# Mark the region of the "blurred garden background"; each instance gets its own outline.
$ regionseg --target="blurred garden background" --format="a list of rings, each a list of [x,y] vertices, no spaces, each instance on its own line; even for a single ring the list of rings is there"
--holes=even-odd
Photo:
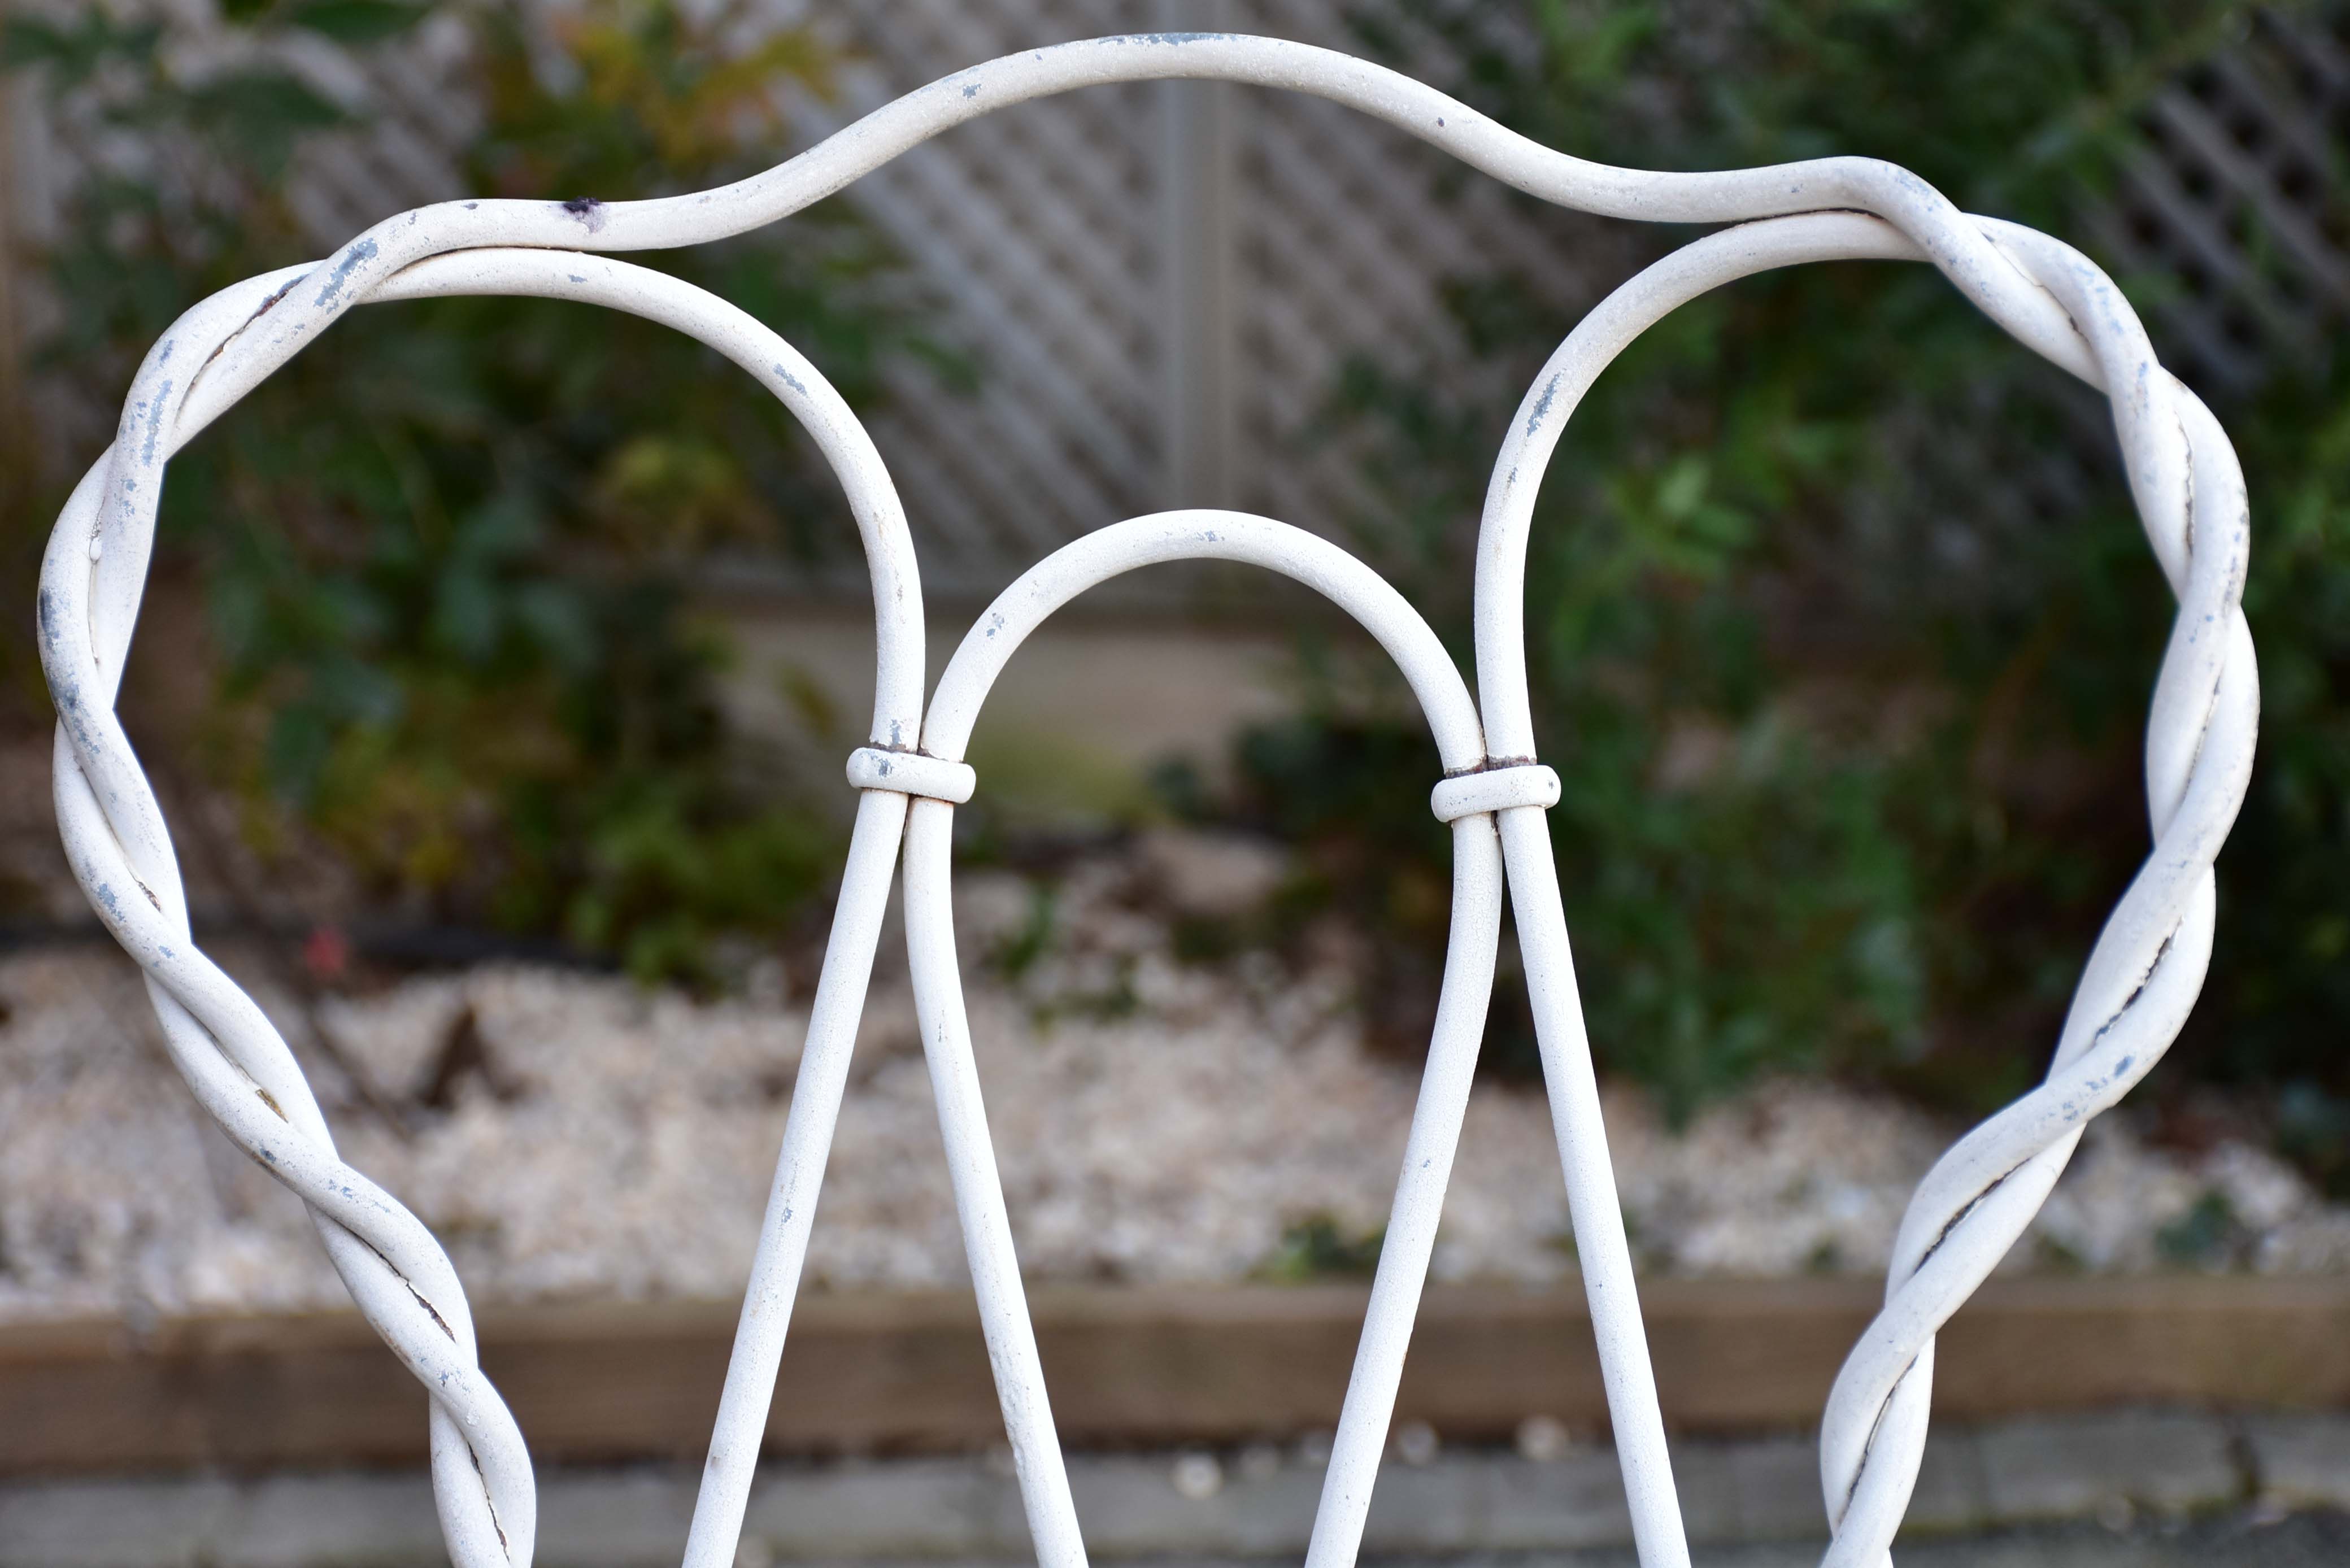
[[[415,1391],[353,1320],[300,1207],[212,1127],[171,1071],[135,970],[106,940],[65,867],[48,797],[53,714],[34,651],[34,582],[65,496],[104,450],[135,368],[172,321],[206,295],[429,202],[470,195],[608,200],[703,189],[772,166],[899,93],[1021,48],[1139,28],[1217,27],[1305,40],[1383,61],[1555,148],[1675,170],[1857,152],[1907,165],[1966,209],[2039,226],[2079,246],[2121,283],[2167,363],[2216,409],[2246,468],[2255,531],[2244,605],[2261,649],[2265,712],[2251,793],[2220,864],[2220,946],[2186,1033],[2123,1109],[2099,1120],[2005,1275],[1948,1335],[1944,1399],[1984,1418],[2122,1401],[2350,1402],[2350,7],[2331,0],[0,0],[0,1469],[416,1463]],[[355,311],[174,459],[123,711],[186,868],[197,936],[278,1021],[351,1161],[434,1230],[484,1314],[492,1369],[558,1461],[698,1455],[786,1110],[855,798],[840,777],[871,701],[870,607],[838,485],[788,417],[716,356],[649,322],[550,301],[445,299]],[[2143,723],[2172,607],[2119,475],[2103,401],[2005,338],[1929,268],[1842,263],[1747,280],[1682,309],[1601,379],[1567,434],[1539,504],[1525,610],[1537,733],[1565,795],[1549,815],[1669,1418],[1684,1433],[1801,1427],[1866,1316],[1909,1190],[1970,1123],[2043,1072],[2087,949],[2147,850]],[[1440,768],[1419,716],[1376,647],[1293,586],[1232,568],[1158,569],[1097,591],[1021,653],[972,752],[980,793],[957,814],[959,935],[982,1075],[1049,1364],[1068,1324],[1127,1324],[1119,1374],[1055,1384],[1076,1442],[1277,1441],[1224,1457],[1268,1487],[1321,1463],[1435,1008],[1446,935],[1450,837],[1427,805]],[[1474,527],[1500,435],[1535,367],[1591,306],[1692,234],[1547,209],[1323,101],[1196,82],[1088,88],[960,128],[787,223],[719,245],[631,257],[732,300],[798,346],[866,420],[908,504],[936,670],[989,598],[1058,545],[1128,516],[1223,505],[1313,530],[1388,574],[1470,668]],[[769,1439],[779,1452],[983,1444],[995,1428],[895,923],[886,931]],[[1400,1462],[1461,1436],[1556,1464],[1603,1427],[1522,978],[1507,935]],[[2082,1460],[2166,1478],[2084,1484],[2057,1511],[2350,1508],[2350,1426],[2137,1428],[2033,1449],[2025,1479]],[[283,1376],[227,1382],[195,1426],[159,1415],[256,1320]],[[1998,1443],[1957,1505],[1929,1465],[1928,1529],[2054,1516],[2001,1503]],[[1808,1452],[1717,1539],[1814,1531]],[[85,1364],[178,1366],[133,1413]],[[372,1382],[310,1382],[344,1339],[380,1355]],[[1201,1324],[1237,1329],[1235,1363],[1181,1348]]]
[[[849,6],[778,0],[194,0],[12,5],[1,37],[6,264],[0,271],[1,932],[0,1313],[322,1304],[337,1295],[293,1205],[215,1148],[167,1085],[81,1101],[98,1069],[161,1083],[130,965],[101,944],[56,850],[32,589],[46,534],[149,346],[194,301],[421,202],[464,194],[623,199],[699,189],[771,165],[901,90],[1014,47],[1181,21],[1301,38],[1391,62],[1552,146],[1622,165],[1707,170],[1852,151],[1906,164],[1962,205],[2064,236],[2123,282],[2168,363],[2216,408],[2244,456],[2257,530],[2245,602],[2263,658],[2260,770],[2220,867],[2220,950],[2189,1032],[2068,1183],[2021,1268],[2333,1272],[2350,1257],[2350,9],[2196,0],[1557,0]],[[198,931],[279,1012],[366,1168],[422,1211],[493,1297],[739,1291],[854,802],[838,768],[861,734],[872,633],[847,510],[809,441],[714,355],[650,324],[561,303],[454,299],[359,310],[175,460],[124,710],[190,867]],[[1635,1240],[1658,1272],[1866,1272],[1880,1267],[1907,1186],[1954,1131],[2036,1079],[2097,926],[2147,851],[2140,737],[2171,604],[2123,490],[2103,403],[2002,337],[1927,268],[1851,263],[1754,278],[1680,311],[1608,372],[1575,421],[1543,497],[1526,606],[1538,732],[1565,791],[1551,817],[1593,1042],[1624,1138]],[[1322,102],[1184,83],[1093,89],[974,123],[779,227],[699,251],[636,256],[734,301],[806,351],[869,421],[912,514],[939,663],[987,598],[1052,546],[1118,518],[1182,504],[1256,510],[1341,541],[1394,578],[1469,665],[1473,531],[1497,439],[1530,373],[1586,309],[1689,234],[1549,211]],[[1284,584],[1174,571],[1107,589],[1015,662],[974,747],[982,793],[958,817],[983,1052],[1028,1263],[1052,1278],[1302,1280],[1368,1269],[1443,958],[1450,849],[1426,805],[1436,754],[1378,651]],[[838,1285],[959,1282],[932,1133],[896,952],[889,944],[813,1269]],[[1505,957],[1449,1244],[1450,1276],[1548,1279],[1573,1271],[1525,1003]],[[204,1215],[109,1160],[129,1143],[185,1164]],[[619,1217],[557,1212],[572,1168],[639,1193]]]

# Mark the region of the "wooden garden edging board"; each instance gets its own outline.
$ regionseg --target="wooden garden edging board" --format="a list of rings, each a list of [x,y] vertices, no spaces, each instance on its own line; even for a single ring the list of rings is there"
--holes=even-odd
[[[164,1321],[140,1334],[114,1320],[0,1327],[0,1473],[421,1464],[426,1454],[425,1408],[413,1382],[355,1314]],[[2148,1403],[2290,1408],[2350,1406],[2350,1278],[2182,1278],[1994,1281],[1956,1316],[1939,1338],[1937,1411],[1966,1419]],[[1326,1428],[1336,1421],[1367,1293],[1359,1286],[1038,1289],[1032,1302],[1059,1430],[1074,1445],[1211,1443]],[[697,1459],[707,1443],[733,1326],[733,1303],[494,1308],[482,1315],[483,1364],[544,1461]],[[967,1295],[810,1295],[798,1303],[767,1435],[777,1453],[862,1452],[977,1447],[1002,1440],[1000,1419],[973,1306]],[[1880,1289],[1868,1281],[1650,1281],[1642,1292],[1666,1417],[1679,1430],[1715,1432],[1811,1427],[1846,1350],[1867,1322]],[[1579,1290],[1433,1286],[1414,1333],[1397,1419],[1428,1421],[1449,1440],[1500,1439],[1537,1413],[1596,1433],[1607,1423],[1588,1317]]]

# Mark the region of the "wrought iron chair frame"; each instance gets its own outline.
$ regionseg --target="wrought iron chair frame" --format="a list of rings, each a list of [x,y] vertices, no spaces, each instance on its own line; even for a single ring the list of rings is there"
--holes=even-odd
[[[961,757],[983,701],[1021,639],[1081,590],[1139,566],[1201,556],[1248,562],[1307,583],[1357,618],[1397,661],[1430,722],[1446,772],[1430,802],[1454,839],[1453,921],[1435,1032],[1308,1554],[1309,1568],[1340,1568],[1355,1560],[1439,1220],[1491,992],[1503,895],[1513,901],[1579,1255],[1643,1568],[1676,1568],[1689,1561],[1578,997],[1544,812],[1561,784],[1537,759],[1523,644],[1523,566],[1534,498],[1567,418],[1607,363],[1671,309],[1733,279],[1805,262],[1856,258],[1928,262],[2018,341],[2108,396],[2135,503],[2179,606],[2147,725],[2146,779],[2155,844],[2089,956],[2044,1083],[1960,1139],[1920,1184],[1898,1235],[1883,1310],[1852,1351],[1824,1410],[1821,1466],[1833,1565],[1885,1563],[1920,1465],[1938,1329],[1990,1272],[2041,1206],[2091,1117],[2116,1103],[2167,1050],[2202,986],[2214,927],[2213,861],[2247,789],[2259,706],[2253,649],[2241,607],[2250,524],[2241,469],[2217,421],[2160,366],[2122,293],[2079,252],[2028,228],[1964,213],[1907,171],[1859,157],[1720,173],[1651,173],[1597,165],[1539,146],[1412,78],[1330,50],[1239,35],[1142,35],[1028,50],[969,68],[890,103],[777,168],[728,187],[665,200],[445,202],[389,218],[324,261],[248,280],[194,306],[148,354],[126,400],[117,439],[76,488],[53,533],[40,581],[39,646],[57,714],[55,799],[73,871],[114,938],[142,968],[175,1064],[226,1133],[303,1199],[355,1303],[429,1392],[436,1498],[452,1557],[464,1568],[519,1568],[532,1558],[537,1503],[523,1436],[479,1367],[465,1293],[435,1238],[391,1196],[343,1162],[291,1053],[257,1006],[194,946],[169,831],[113,709],[148,568],[164,466],[172,454],[357,304],[465,293],[585,300],[672,326],[738,363],[805,423],[849,496],[872,579],[879,643],[871,741],[847,764],[862,799],[685,1557],[690,1568],[733,1563],[894,870],[903,848],[909,960],[958,1210],[1033,1538],[1047,1568],[1077,1568],[1086,1559],[1027,1314],[962,1005],[950,905],[951,815],[977,782]],[[1003,593],[965,637],[924,708],[922,589],[903,512],[879,453],[841,398],[800,354],[744,312],[684,283],[602,254],[710,243],[796,213],[939,132],[996,109],[1083,86],[1179,77],[1296,89],[1357,108],[1542,200],[1615,218],[1724,224],[1627,281],[1577,325],[1536,378],[1502,441],[1482,518],[1475,579],[1477,700],[1426,623],[1388,583],[1332,544],[1280,523],[1230,512],[1174,511],[1111,524],[1054,553]]]

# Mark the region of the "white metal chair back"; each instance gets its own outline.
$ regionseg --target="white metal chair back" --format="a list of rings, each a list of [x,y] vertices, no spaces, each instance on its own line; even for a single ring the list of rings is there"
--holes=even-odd
[[[2108,395],[2134,499],[2179,607],[2151,705],[2145,775],[2156,845],[2093,948],[2044,1083],[1960,1139],[1923,1179],[1899,1231],[1883,1310],[1851,1353],[1823,1412],[1821,1469],[1833,1565],[1884,1563],[1918,1470],[1930,1402],[1935,1333],[1997,1263],[2041,1206],[2091,1117],[2117,1101],[2168,1047],[2202,985],[2214,928],[2213,860],[2246,791],[2258,711],[2253,650],[2241,608],[2249,524],[2240,465],[2213,416],[2159,365],[2122,293],[2079,252],[2027,228],[1964,213],[1905,170],[1857,157],[1721,173],[1649,173],[1590,163],[1535,144],[1421,83],[1344,54],[1245,36],[1149,34],[1014,54],[933,82],[762,175],[702,193],[632,202],[491,200],[437,203],[386,220],[326,260],[246,281],[194,306],[148,354],[127,399],[117,439],[74,491],[48,545],[39,594],[40,653],[58,715],[55,800],[74,873],[114,937],[142,967],[175,1064],[226,1132],[303,1199],[353,1300],[430,1394],[434,1484],[446,1542],[461,1568],[519,1568],[533,1556],[536,1499],[522,1434],[480,1369],[465,1293],[434,1237],[390,1195],[343,1162],[290,1051],[254,1002],[194,946],[169,832],[113,709],[148,566],[165,464],[173,452],[357,304],[463,293],[583,299],[671,325],[732,358],[804,421],[848,493],[870,571],[879,641],[871,740],[847,761],[862,800],[685,1558],[691,1568],[727,1568],[733,1558],[894,869],[903,846],[909,957],[935,1097],[983,1324],[1039,1561],[1054,1568],[1085,1562],[985,1122],[951,937],[951,821],[977,782],[962,757],[982,702],[1021,639],[1086,587],[1141,565],[1201,556],[1252,563],[1308,584],[1355,617],[1397,660],[1431,725],[1444,768],[1430,802],[1454,839],[1452,926],[1434,1036],[1310,1547],[1311,1568],[1342,1568],[1356,1557],[1458,1138],[1490,995],[1504,890],[1514,909],[1575,1237],[1641,1563],[1669,1568],[1688,1559],[1578,998],[1544,812],[1561,784],[1538,760],[1523,666],[1523,568],[1534,498],[1565,421],[1605,366],[1669,310],[1726,282],[1777,267],[1843,257],[1928,262],[2019,342]],[[899,497],[866,431],[808,360],[744,312],[683,282],[602,254],[713,242],[794,213],[941,131],[1003,107],[1085,85],[1167,78],[1212,78],[1314,93],[1375,116],[1544,201],[1624,219],[1724,224],[1622,285],[1559,345],[1503,433],[1482,519],[1475,581],[1477,701],[1426,623],[1390,586],[1336,545],[1273,520],[1218,511],[1172,512],[1114,524],[1055,552],[1006,590],[964,638],[925,710],[921,586]]]

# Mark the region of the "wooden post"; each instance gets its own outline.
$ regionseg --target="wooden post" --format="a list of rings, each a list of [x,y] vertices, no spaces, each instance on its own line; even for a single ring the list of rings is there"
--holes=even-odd
[[[1161,84],[1162,275],[1164,279],[1166,506],[1226,507],[1235,497],[1234,190],[1233,88],[1219,81],[1173,80]],[[1160,0],[1158,17],[1165,31],[1219,29],[1228,21],[1229,0],[1202,5]]]

